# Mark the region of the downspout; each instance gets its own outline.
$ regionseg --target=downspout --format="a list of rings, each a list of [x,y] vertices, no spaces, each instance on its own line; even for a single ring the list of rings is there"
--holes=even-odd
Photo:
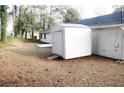
[[[123,31],[122,38],[122,61],[124,58],[124,44],[123,46],[124,42],[124,33]]]
[[[122,32],[122,56],[121,60],[123,60],[124,58],[124,26],[119,27],[121,28]],[[123,22],[124,20],[124,12],[122,10],[121,12],[121,22]]]
[[[121,60],[123,60],[124,58],[124,27],[121,27],[122,33],[122,54],[121,52],[122,56]]]

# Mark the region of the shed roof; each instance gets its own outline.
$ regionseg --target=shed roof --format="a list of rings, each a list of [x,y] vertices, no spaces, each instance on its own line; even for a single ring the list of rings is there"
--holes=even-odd
[[[111,14],[100,16],[92,18],[81,20],[78,21],[78,24],[81,24],[89,26],[96,26],[94,27],[103,26],[107,26],[112,25],[116,26],[117,23],[117,25],[120,24],[124,24],[124,11],[119,11],[121,12],[115,12]]]
[[[84,25],[78,24],[66,23],[62,24],[55,25],[57,26],[68,27],[85,27],[89,28],[89,27]]]

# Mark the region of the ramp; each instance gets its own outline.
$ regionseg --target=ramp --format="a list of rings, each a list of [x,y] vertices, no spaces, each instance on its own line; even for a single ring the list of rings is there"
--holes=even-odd
[[[56,55],[53,55],[47,58],[50,60],[52,60],[60,56]]]

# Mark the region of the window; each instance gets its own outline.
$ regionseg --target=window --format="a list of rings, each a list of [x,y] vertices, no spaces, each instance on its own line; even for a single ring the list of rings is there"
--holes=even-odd
[[[46,33],[44,33],[44,39],[46,39]]]
[[[40,37],[42,40],[42,34],[41,32]]]

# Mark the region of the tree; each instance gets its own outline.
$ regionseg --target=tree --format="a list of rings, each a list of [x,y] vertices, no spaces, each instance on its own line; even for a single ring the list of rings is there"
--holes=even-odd
[[[71,8],[67,9],[67,10],[64,14],[63,12],[64,22],[67,23],[71,23],[77,21],[79,18],[79,14],[75,9]]]
[[[63,22],[63,16],[69,7],[68,5],[53,5],[55,6],[50,6],[50,14],[49,14],[51,18],[52,16],[53,21],[54,19],[54,24],[61,22]]]
[[[45,5],[39,5],[35,6],[32,6],[32,7],[34,11],[34,13],[37,13],[37,19],[40,19],[36,21],[41,24],[41,28],[44,30],[46,26],[46,22],[47,24],[46,20],[48,19],[48,16],[46,12],[47,6]],[[36,10],[37,10],[37,11],[36,12]]]
[[[54,11],[55,7],[51,5],[52,6],[41,5],[37,5],[39,6],[33,6],[35,10],[40,10],[38,11],[37,11],[39,19],[39,23],[40,23],[42,29],[40,30],[50,29],[53,25],[54,27],[55,21],[55,20],[53,16]],[[37,17],[37,19],[38,19],[38,18]]]
[[[31,10],[29,14],[31,16],[27,17],[30,19],[28,20],[30,25],[29,27],[31,28],[32,34],[32,39],[34,39],[34,30],[35,32],[38,26],[35,18],[35,15]]]
[[[124,11],[124,5],[116,5],[112,7],[115,8],[114,12]]]
[[[96,16],[100,16],[106,14],[107,12],[107,8],[103,7],[99,7],[95,9],[94,13]]]
[[[55,25],[55,19],[50,16],[48,18],[48,27],[47,28],[49,29]]]
[[[18,9],[17,11],[17,6],[15,5],[14,4],[12,8],[14,9],[12,9],[13,17],[13,23],[16,23],[12,26],[14,26],[13,28],[14,32],[14,36],[17,37],[17,34],[15,26],[17,23],[16,22],[17,13]]]
[[[20,13],[18,17],[15,22],[15,27],[14,25],[16,33],[21,34],[22,39],[24,34],[24,33],[26,29],[27,22],[27,18],[26,15],[27,17],[26,10],[28,9],[23,7],[25,6],[20,6],[19,9],[19,13]]]
[[[30,6],[31,5],[26,6],[22,5],[24,6],[21,5],[19,9],[19,16],[16,18],[15,25],[14,24],[16,32],[17,33],[23,38],[25,33],[25,38],[27,37],[27,33],[30,32],[32,33],[32,40],[34,36],[34,32],[37,31],[41,32],[42,31],[46,29],[50,29],[51,28],[56,24],[59,19],[57,18],[60,18],[60,14],[63,21],[64,16],[66,18],[65,21],[65,23],[68,19],[69,21],[67,22],[72,22],[77,20],[79,18],[79,14],[78,13],[75,9],[71,8],[67,10],[67,6],[48,6],[42,5],[34,6],[36,5]],[[59,15],[56,14],[58,13]],[[69,16],[71,17],[68,17]]]
[[[1,42],[4,43],[6,42],[6,33],[7,21],[8,17],[6,16],[8,15],[7,10],[7,6],[5,5],[1,5],[0,7],[0,11],[1,25]]]
[[[27,34],[28,32],[32,32],[32,40],[34,36],[34,32],[37,27],[35,26],[37,25],[36,20],[36,16],[34,12],[33,11],[31,6],[20,6],[20,13],[15,23],[15,28],[17,33],[22,35],[21,36],[22,39],[25,33],[25,37],[27,40]]]

